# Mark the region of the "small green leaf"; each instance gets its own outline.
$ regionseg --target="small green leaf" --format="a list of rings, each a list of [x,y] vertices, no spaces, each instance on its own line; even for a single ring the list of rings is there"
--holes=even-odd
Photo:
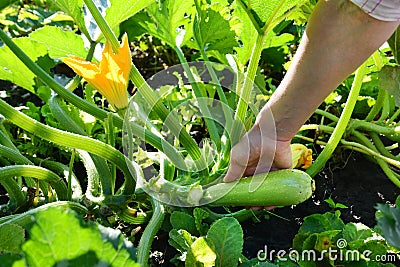
[[[306,241],[309,237],[314,238],[309,236],[320,233],[332,230],[342,230],[345,225],[336,213],[331,213],[329,212],[324,214],[313,214],[304,218],[304,221],[298,232],[293,240],[293,248],[299,251],[304,250],[304,245]],[[315,243],[317,239],[310,239],[307,241],[310,248],[314,248]]]
[[[180,230],[172,229],[169,233],[169,235],[170,239],[168,240],[169,244],[176,248],[176,249],[182,253],[187,252],[192,244],[196,239],[196,237],[191,236],[190,233],[184,230]]]
[[[197,231],[195,223],[195,219],[190,215],[186,213],[178,211],[175,211],[171,214],[170,221],[173,227],[174,228],[178,230],[181,229],[188,231],[190,234],[194,235],[198,235],[198,231]]]
[[[385,65],[382,69],[379,74],[379,82],[380,88],[387,90],[390,94],[394,96],[395,103],[397,107],[400,107],[400,66],[391,66]]]
[[[207,240],[210,240],[214,246],[214,250],[217,256],[216,259],[216,266],[237,266],[239,258],[242,252],[243,244],[243,232],[241,227],[239,223],[235,218],[231,218],[227,217],[218,220],[212,224],[207,234]]]
[[[285,266],[287,265],[279,265],[279,266],[267,261],[263,261],[261,262],[256,258],[255,258],[248,261],[242,263],[237,267],[278,267]],[[293,265],[289,265],[287,266],[292,266]],[[298,266],[297,264],[296,266]]]
[[[24,231],[25,231],[21,226],[13,224],[6,224],[1,227],[0,228],[0,253],[18,253],[22,252],[20,247],[25,240],[25,236]]]
[[[217,256],[206,240],[206,238],[204,237],[198,237],[192,244],[189,251],[188,252],[186,258],[185,266],[192,267],[202,266],[205,267],[210,267],[215,266],[215,261]]]
[[[193,210],[193,214],[195,221],[195,223],[197,230],[200,234],[201,235],[205,235],[207,232],[209,228],[208,224],[204,223],[203,222],[204,219],[208,218],[209,215],[204,209],[200,208],[196,208]]]

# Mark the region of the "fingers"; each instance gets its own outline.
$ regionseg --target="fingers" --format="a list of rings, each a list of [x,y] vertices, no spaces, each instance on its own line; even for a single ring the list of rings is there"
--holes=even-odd
[[[232,149],[230,154],[231,162],[226,175],[224,178],[224,182],[232,182],[242,177],[245,171],[248,160],[248,153],[245,152],[248,151],[248,150],[243,142],[240,142]]]

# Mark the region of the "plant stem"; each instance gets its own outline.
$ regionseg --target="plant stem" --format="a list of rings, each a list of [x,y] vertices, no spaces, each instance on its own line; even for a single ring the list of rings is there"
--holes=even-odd
[[[43,180],[51,184],[54,189],[56,190],[57,194],[59,200],[67,200],[68,196],[67,192],[67,188],[65,184],[60,177],[53,172],[41,167],[29,165],[9,165],[11,166],[1,167],[0,169],[1,179],[11,178],[15,176],[26,176],[38,179]]]
[[[370,132],[368,133],[376,147],[379,152],[380,153],[384,156],[390,158],[394,160],[397,160],[395,156],[390,153],[385,147],[382,141],[379,136],[376,132]]]
[[[325,117],[329,119],[334,122],[338,122],[339,120],[339,118],[331,113],[328,112],[320,109],[317,109],[314,113]]]
[[[394,138],[398,140],[399,136],[399,128],[398,128],[394,126],[382,126],[374,123],[356,119],[354,119],[349,126],[349,128],[353,129],[362,130],[370,132],[374,132],[380,134],[382,134],[390,138]]]
[[[153,209],[153,215],[145,229],[140,239],[137,249],[137,263],[141,266],[145,267],[148,266],[148,262],[150,251],[151,245],[156,234],[160,228],[164,220],[165,214],[165,208],[163,204],[157,200],[153,198],[151,198]]]
[[[385,174],[396,186],[400,188],[400,180],[399,180],[397,175],[391,170],[387,162],[380,158],[375,158],[376,161],[381,168]],[[358,141],[360,143],[362,143],[369,148],[374,151],[377,152],[377,150],[375,146],[371,143],[369,139],[359,132],[355,130],[351,132]]]
[[[220,137],[214,121],[213,117],[208,108],[206,101],[211,101],[207,97],[203,95],[198,86],[186,59],[180,47],[176,46],[174,48],[177,54],[181,64],[188,78],[189,82],[192,87],[195,96],[198,102],[199,106],[201,112],[204,117],[205,122],[210,135],[210,138],[215,141],[220,140]]]
[[[203,170],[207,169],[206,163],[202,156],[201,152],[198,146],[191,136],[186,132],[177,119],[172,116],[168,117],[169,113],[168,109],[159,101],[159,97],[154,92],[154,91],[145,80],[133,63],[130,74],[130,78],[149,105],[164,122],[167,122],[167,116],[168,118],[168,126],[173,134],[178,138],[189,154],[196,163],[199,169]],[[114,51],[117,51],[120,45],[117,38],[100,12],[92,0],[84,0],[84,1],[92,15],[105,37],[111,44]]]
[[[376,117],[383,106],[384,104],[385,99],[388,93],[385,89],[379,88],[378,96],[374,105],[370,111],[365,119],[365,121],[371,121]],[[379,54],[379,51],[376,51],[372,56],[374,60],[375,64],[380,71],[383,68],[384,64]]]
[[[249,101],[250,103],[250,98],[253,86],[253,82],[255,78],[261,53],[263,49],[264,39],[265,41],[265,35],[259,34],[254,45],[249,64],[246,75],[244,78],[245,79],[243,84],[238,83],[237,88],[237,93],[239,97],[238,103],[238,107],[235,115],[235,119],[239,119],[244,123]]]
[[[106,130],[107,128],[106,134],[108,138],[108,144],[113,147],[115,147],[115,134],[114,130],[113,117],[109,114],[108,118],[105,123],[106,123]],[[111,181],[112,191],[114,194],[115,189],[116,175],[116,165],[114,164],[112,164],[111,169]]]
[[[366,146],[356,142],[353,142],[342,140],[341,139],[341,143],[346,146],[351,148],[353,147],[358,149],[357,151],[361,152],[367,155],[371,156],[376,159],[380,159],[383,160],[389,164],[390,164],[398,168],[400,168],[400,161],[387,157],[372,149]]]
[[[85,151],[77,149],[77,152],[84,163],[88,173],[88,188],[90,188],[89,192],[93,192],[93,188],[89,185],[97,185],[99,180],[102,188],[102,190],[104,195],[111,195],[113,191],[112,177],[107,164],[106,160],[96,155],[90,154]],[[87,134],[69,115],[61,106],[62,100],[59,95],[53,95],[49,101],[49,106],[52,113],[55,118],[60,124],[64,129],[68,129],[69,131],[83,136],[87,136]],[[88,162],[94,163],[92,165],[86,163]],[[109,118],[113,114],[109,113]],[[91,158],[90,160],[85,158]]]
[[[82,149],[102,157],[116,164],[123,172],[125,176],[125,180],[126,184],[125,191],[126,194],[133,194],[135,185],[133,177],[127,166],[127,162],[124,155],[114,148],[98,140],[92,139],[88,137],[63,131],[43,124],[16,110],[4,101],[0,99],[0,113],[13,123],[23,129],[41,138],[69,148]]]
[[[363,79],[366,69],[366,63],[364,62],[357,70],[355,76],[345,107],[335,128],[332,134],[329,139],[327,144],[321,153],[317,158],[311,166],[306,172],[313,178],[322,168],[329,159],[336,148],[342,137],[345,131],[350,119],[360,91]]]
[[[72,151],[69,166],[69,171],[67,179],[67,186],[68,184],[67,191],[67,200],[71,201],[72,199],[72,181],[73,165],[75,160],[75,156],[76,152],[75,149],[73,150]]]

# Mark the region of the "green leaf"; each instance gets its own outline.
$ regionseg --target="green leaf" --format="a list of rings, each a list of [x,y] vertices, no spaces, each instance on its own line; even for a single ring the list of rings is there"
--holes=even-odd
[[[85,25],[84,17],[83,12],[83,0],[48,0],[49,3],[53,4],[61,10],[73,18],[79,29],[89,38],[89,35]]]
[[[84,223],[76,217],[75,213],[70,210],[64,211],[57,208],[50,208],[34,215],[35,217],[35,223],[29,231],[30,238],[22,247],[29,265],[34,266],[54,266],[58,263],[63,264],[71,263],[79,261],[84,263],[88,266],[94,266],[100,264],[106,264],[116,266],[122,266],[126,265],[133,266],[137,266],[131,257],[132,253],[132,244],[125,241],[119,231],[115,230],[109,230],[105,231],[103,227],[99,227],[93,223]]]
[[[192,244],[187,254],[186,259],[185,266],[192,267],[202,266],[205,267],[210,267],[215,266],[215,261],[217,256],[206,240],[206,238],[204,237],[198,237]]]
[[[178,230],[183,229],[187,231],[191,234],[194,235],[198,235],[198,231],[197,231],[195,223],[195,219],[190,215],[186,213],[178,211],[174,211],[171,215],[170,217],[170,221],[173,227],[174,228]]]
[[[341,219],[333,213],[328,212],[324,214],[313,214],[309,216],[305,217],[304,221],[302,225],[299,230],[299,233],[319,233],[330,230],[342,230],[345,225]]]
[[[275,35],[275,33],[273,34],[268,34],[266,40],[265,45],[264,43],[264,48],[279,47],[287,44],[293,41],[294,41],[294,35],[288,33],[284,33],[279,35]],[[273,33],[272,30],[271,33]]]
[[[148,33],[161,40],[166,42],[171,47],[175,47],[177,44],[177,36],[181,37],[185,34],[185,30],[189,29],[190,17],[194,12],[193,4],[191,1],[181,0],[165,0],[165,1],[154,3],[146,8],[148,14],[148,18],[143,20],[138,24],[146,29]]]
[[[204,209],[200,208],[195,208],[193,211],[193,215],[195,220],[195,224],[197,229],[200,234],[201,235],[205,235],[207,232],[209,228],[208,224],[203,222],[204,219],[208,218],[209,215]]]
[[[18,253],[22,252],[20,247],[25,240],[25,237],[24,230],[21,226],[13,224],[4,224],[0,229],[0,253]]]
[[[17,0],[2,0],[0,3],[0,10],[14,3],[15,2],[17,2]]]
[[[260,33],[265,32],[273,28],[277,24],[284,19],[286,13],[290,10],[301,5],[307,1],[301,0],[244,0],[238,0],[238,1],[246,11],[252,22],[256,28]]]
[[[390,94],[394,96],[395,103],[397,107],[400,107],[400,66],[391,66],[385,65],[382,69],[379,74],[379,82],[380,88],[387,90]]]
[[[358,248],[362,245],[363,245],[366,239],[372,237],[373,235],[373,231],[368,227],[360,223],[349,223],[345,225],[345,226],[342,233],[343,237],[347,242],[350,248],[350,249],[354,249]]]
[[[400,64],[400,28],[399,26],[395,32],[394,32],[390,38],[389,37],[388,43],[392,51],[397,64]]]
[[[235,51],[237,52],[237,56],[236,56],[243,66],[244,65],[246,64],[250,57],[252,52],[254,43],[256,42],[257,36],[257,31],[246,12],[243,8],[235,8],[233,14],[239,18],[242,22],[243,26],[242,25],[242,30],[239,36],[239,38],[242,44],[243,45],[239,47],[235,47]]]
[[[214,250],[216,254],[216,266],[237,266],[239,258],[242,252],[243,244],[243,232],[241,227],[238,221],[234,218],[230,218],[226,217],[218,220],[212,224],[207,234],[207,240],[210,240],[214,246]]]
[[[71,31],[65,31],[59,27],[51,26],[46,26],[41,28],[30,34],[30,38],[38,43],[45,45],[47,47],[49,56],[53,59],[57,58],[66,57],[72,55],[79,56],[77,57],[85,58],[87,54],[87,51],[84,46],[84,42],[81,36],[78,35]]]
[[[17,267],[22,266],[20,267],[25,267],[27,266],[25,260],[24,260],[22,255],[16,254],[3,254],[1,255],[0,256],[0,261],[3,267],[4,266],[10,266]]]
[[[215,50],[224,54],[232,53],[234,47],[239,45],[236,39],[236,32],[239,32],[241,24],[239,19],[235,16],[231,14],[231,7],[218,3],[214,3],[209,5],[203,0],[195,0],[199,2],[196,6],[197,12],[193,24],[193,34],[195,41],[195,45],[199,50],[208,51]]]
[[[185,230],[180,230],[172,229],[169,233],[169,241],[168,239],[169,244],[176,248],[176,249],[182,253],[187,252],[192,244],[196,239],[196,237],[191,236],[191,234]]]
[[[34,93],[35,91],[34,87],[35,83],[35,76],[13,53],[7,46],[0,47],[0,66],[2,66],[0,69],[0,79],[9,81],[22,87]],[[37,61],[39,57],[46,55],[47,51],[47,47],[27,37],[12,39],[33,61]]]
[[[345,225],[338,215],[328,212],[324,214],[313,214],[304,218],[304,221],[298,232],[293,240],[293,248],[299,251],[303,249],[303,245],[306,239],[313,234],[325,232],[331,230],[342,230]],[[316,239],[314,243],[313,243],[315,246]]]
[[[118,32],[118,28],[121,23],[134,15],[151,4],[155,2],[155,0],[139,0],[141,1],[135,0],[110,0],[111,5],[106,11],[106,20],[109,24],[112,30],[117,33]]]
[[[393,208],[386,204],[377,204],[377,208],[379,212],[376,217],[377,221],[377,228],[381,231],[384,238],[393,246],[400,249],[400,208]]]

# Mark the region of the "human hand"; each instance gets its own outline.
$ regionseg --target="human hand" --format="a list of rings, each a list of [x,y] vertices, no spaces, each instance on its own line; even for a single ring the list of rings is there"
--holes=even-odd
[[[292,155],[290,145],[290,140],[286,141],[281,141],[267,137],[262,135],[262,131],[260,126],[257,122],[250,130],[231,150],[230,157],[231,161],[226,175],[224,178],[224,182],[232,182],[242,177],[250,176],[255,174],[267,172],[280,169],[287,169],[292,167]],[[270,210],[276,207],[250,207],[254,210],[259,210],[263,208]]]
[[[263,135],[263,131],[259,123],[256,123],[250,130],[232,149],[230,155],[230,165],[224,180],[226,182],[231,182],[243,177],[251,176],[255,174],[267,172],[280,169],[287,169],[292,167],[292,161],[290,145],[290,140],[284,141],[276,140],[275,136],[271,137]]]

